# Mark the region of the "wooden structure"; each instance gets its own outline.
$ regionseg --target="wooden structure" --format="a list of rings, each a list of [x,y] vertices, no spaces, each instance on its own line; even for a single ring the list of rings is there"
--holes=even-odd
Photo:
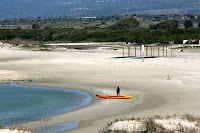
[[[144,57],[147,58],[165,57],[174,57],[174,50],[172,48],[172,44],[162,43],[156,43],[154,44],[144,45],[145,50],[144,51]],[[123,57],[142,57],[142,44],[134,43],[129,43],[127,44],[122,44],[123,50]],[[127,55],[126,53],[127,50]]]

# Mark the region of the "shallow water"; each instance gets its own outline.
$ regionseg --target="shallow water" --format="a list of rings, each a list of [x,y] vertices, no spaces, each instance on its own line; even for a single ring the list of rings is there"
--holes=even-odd
[[[12,125],[24,123],[32,121],[48,121],[52,119],[48,118],[49,117],[55,115],[56,115],[74,110],[90,104],[92,99],[87,93],[75,90],[61,89],[55,89],[36,87],[30,87],[17,85],[11,84],[13,85],[0,85],[0,124],[7,125],[9,126]]]
[[[48,133],[54,133],[59,132],[65,130],[71,129],[77,127],[79,127],[77,126],[81,123],[79,122],[74,122],[72,123],[60,124],[52,126],[41,128],[33,130],[37,132]]]

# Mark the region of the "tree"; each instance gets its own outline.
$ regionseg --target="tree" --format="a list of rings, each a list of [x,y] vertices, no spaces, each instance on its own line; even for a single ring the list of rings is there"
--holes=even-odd
[[[193,22],[190,20],[185,20],[184,24],[185,28],[188,28],[193,27]]]
[[[32,25],[32,29],[40,29],[41,28],[39,24],[35,23],[33,24]]]
[[[138,21],[134,18],[127,18],[129,19],[122,20],[118,22],[117,22],[110,26],[112,29],[132,29],[138,27],[139,27],[140,23],[139,21]]]
[[[200,27],[200,18],[199,16],[198,23],[198,27]]]
[[[177,29],[178,27],[178,21],[174,20],[167,20],[165,21],[164,21],[158,24],[153,25],[149,25],[149,28],[152,29]]]

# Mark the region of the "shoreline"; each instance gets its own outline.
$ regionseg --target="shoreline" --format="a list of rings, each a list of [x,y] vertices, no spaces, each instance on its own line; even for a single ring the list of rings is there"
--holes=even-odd
[[[61,89],[70,89],[77,90],[79,91],[88,93],[92,98],[91,104],[88,105],[74,110],[72,110],[68,112],[59,114],[51,117],[51,119],[60,119],[60,117],[67,115],[67,116],[72,114],[75,113],[75,114],[80,111],[80,112],[86,109],[87,111],[88,109],[89,108],[96,108],[98,106],[102,106],[102,101],[105,100],[105,101],[107,100],[111,101],[108,99],[100,99],[96,97],[96,94],[105,94],[107,93],[103,93],[95,89],[103,88],[107,88],[105,86],[103,87],[97,87],[86,85],[68,85],[71,87],[65,87],[65,85],[59,85],[53,84],[53,85],[49,83],[29,83],[27,84],[18,84],[20,85],[27,86],[38,87],[42,87],[56,89],[54,88]],[[58,125],[53,122],[52,123],[50,122],[43,124],[45,123],[37,122],[30,122],[26,124],[22,124],[19,126],[24,126],[30,129],[39,128],[50,126],[53,126]],[[83,121],[87,121],[91,119],[97,119],[94,117],[86,119],[80,120],[79,119],[80,123],[78,126],[78,127],[66,130],[69,132],[81,128],[86,126],[83,126],[85,122]],[[71,120],[66,123],[68,123],[79,122],[77,121]],[[62,122],[57,120],[58,124],[65,124]],[[119,112],[121,113],[117,113],[118,114],[123,114],[126,112]],[[85,86],[82,88],[80,88],[80,86]],[[89,89],[87,88],[96,88],[94,89]],[[60,132],[65,132],[65,130],[64,130]],[[109,116],[113,116],[113,114],[112,115],[108,115]],[[116,115],[116,113],[115,113],[114,115]],[[108,89],[103,89],[106,90]],[[99,115],[98,118],[99,120]],[[84,87],[84,91],[83,89]],[[137,102],[136,104],[138,104]],[[135,106],[134,104],[133,106]],[[107,117],[107,115],[105,116]],[[88,89],[85,89],[86,88]],[[102,89],[101,90],[102,92]]]
[[[2,84],[1,86],[3,94],[3,95],[9,93],[9,94],[7,98],[13,99],[8,101],[7,100],[8,105],[12,105],[14,99],[12,98],[15,97],[16,99],[16,104],[19,105],[19,103],[24,104],[24,102],[31,104],[33,100],[33,104],[32,106],[26,105],[29,107],[21,106],[25,108],[23,109],[18,108],[13,105],[11,108],[11,106],[5,108],[7,112],[11,111],[17,109],[15,113],[20,114],[20,115],[16,115],[10,116],[9,113],[5,113],[5,111],[2,112],[2,120],[3,120],[1,124],[8,126],[19,126],[32,121],[32,122],[37,121],[43,121],[43,122],[52,120],[51,119],[51,117],[70,112],[74,111],[87,106],[91,104],[92,100],[92,98],[88,93],[81,91],[72,89],[68,89],[50,88],[38,86],[37,87],[32,85],[27,86],[20,84]],[[34,102],[36,100],[43,96],[46,98],[42,99],[42,97],[40,103]],[[69,94],[75,95],[80,100],[76,101],[74,97],[70,97]],[[59,99],[58,93],[62,98],[61,103],[55,101],[57,100],[55,99]],[[47,102],[47,99],[50,100],[53,98],[55,102]],[[68,101],[70,100],[73,101],[72,104],[70,102],[66,102],[62,100],[64,99]],[[24,96],[19,94],[22,93],[26,96],[26,94],[29,98],[27,100],[27,97],[23,97]],[[30,111],[32,111],[32,109],[38,112],[39,113],[33,112],[27,113]],[[19,93],[14,96],[10,94],[15,94],[13,93]],[[54,108],[50,107],[49,105],[51,105],[56,108]],[[65,98],[61,96],[65,94]],[[42,108],[34,108],[38,106]],[[49,111],[45,111],[45,109],[49,109]],[[22,113],[20,112],[24,112],[24,115],[21,115]],[[17,99],[21,97],[22,97],[20,100]],[[42,95],[38,94],[40,93],[44,95]],[[6,105],[2,103],[1,105]],[[25,113],[27,115],[24,117]],[[22,90],[22,92],[19,91]],[[11,109],[12,108],[12,110],[8,110]],[[46,92],[48,93],[43,93]]]
[[[103,49],[87,51],[68,50],[60,52],[53,51],[53,52],[30,51],[9,49],[2,49],[2,53],[0,65],[0,71],[1,75],[0,80],[6,80],[10,79],[14,80],[25,79],[30,79],[39,83],[26,83],[21,85],[45,87],[50,88],[74,89],[86,92],[93,97],[93,101],[89,106],[64,114],[53,117],[51,122],[42,123],[40,122],[36,122],[24,124],[25,127],[32,129],[35,127],[42,127],[72,122],[81,121],[79,127],[67,131],[67,132],[74,133],[81,132],[86,133],[90,132],[95,133],[109,122],[117,118],[138,116],[167,115],[178,113],[189,113],[199,115],[199,104],[200,100],[199,97],[200,63],[199,61],[200,53],[191,51],[185,52],[176,51],[175,58],[158,58],[146,59],[142,64],[142,61],[138,59],[124,58],[112,58],[121,56],[121,50],[107,50]],[[135,96],[130,100],[113,100],[97,99],[96,94],[116,95],[116,87],[121,86],[121,94],[130,95]],[[172,78],[168,81],[168,75]]]

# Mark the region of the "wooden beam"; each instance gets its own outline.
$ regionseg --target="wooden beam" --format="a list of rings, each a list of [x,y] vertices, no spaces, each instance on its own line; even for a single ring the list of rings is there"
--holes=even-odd
[[[171,47],[171,58],[173,56],[172,53],[173,53],[172,48],[172,44]]]
[[[135,58],[136,56],[136,45],[135,47]]]
[[[163,45],[163,58],[164,56],[164,49],[165,47]]]
[[[148,57],[148,46],[146,46],[146,57]]]
[[[153,45],[153,57],[155,54],[155,47]]]
[[[124,44],[123,46],[123,59],[124,57]]]
[[[166,57],[168,56],[167,53],[168,55],[167,51],[168,52],[167,48],[168,50],[168,46],[166,46]]]
[[[128,57],[130,57],[130,46],[128,46]]]
[[[159,45],[158,47],[158,58],[159,56]]]

